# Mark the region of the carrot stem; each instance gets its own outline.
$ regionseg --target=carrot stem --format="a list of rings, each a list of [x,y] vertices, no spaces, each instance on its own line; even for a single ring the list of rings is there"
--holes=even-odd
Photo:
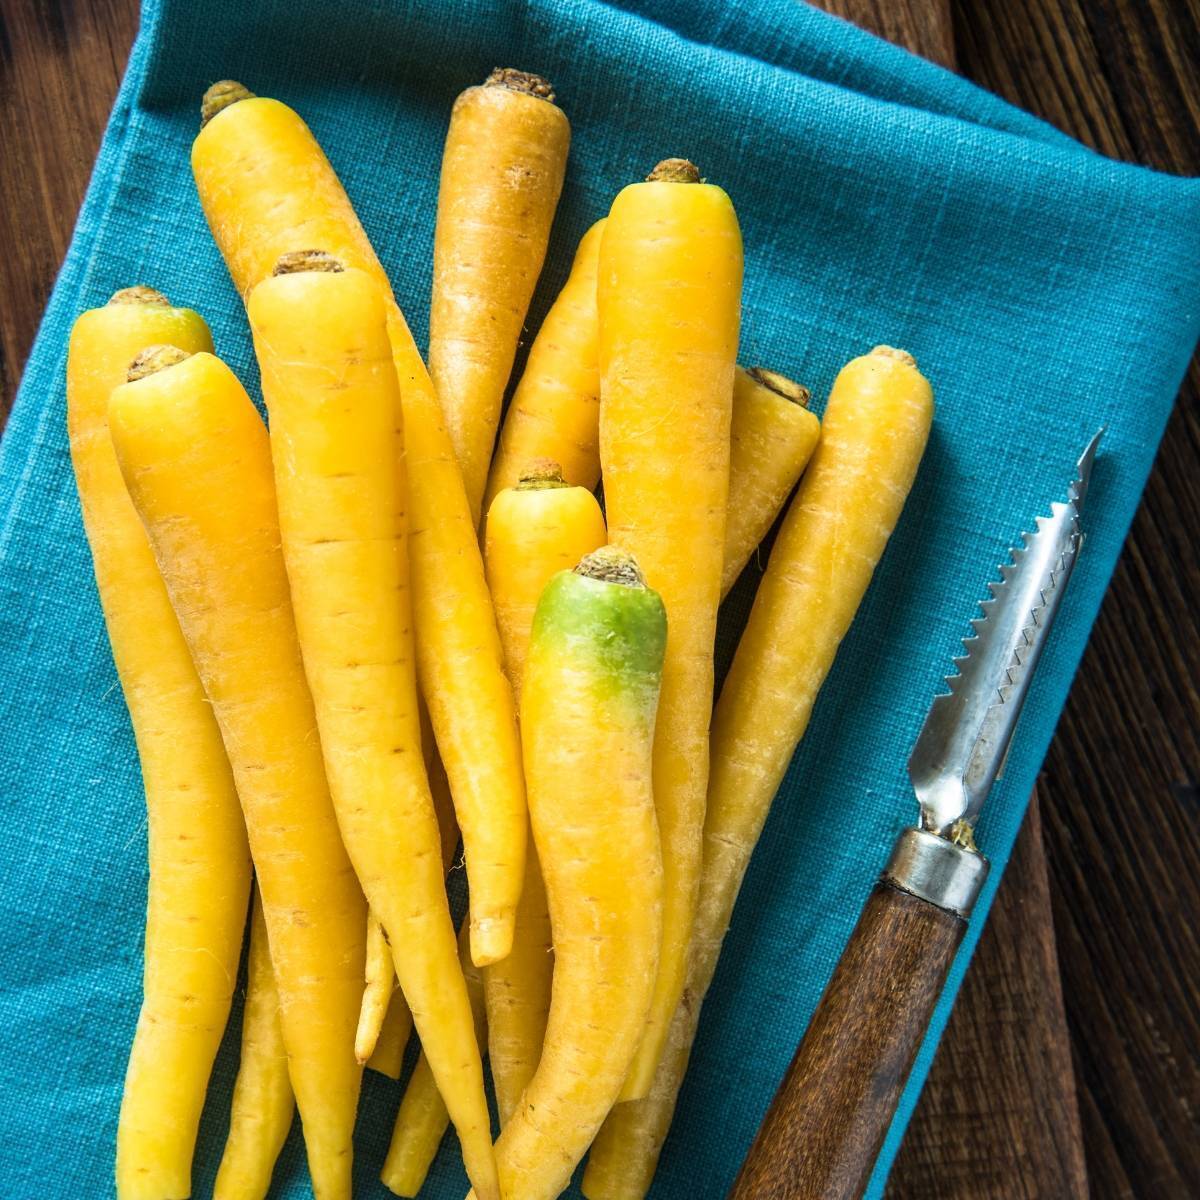
[[[134,304],[168,308],[171,307],[170,302],[163,293],[153,288],[143,285],[137,285],[132,287],[119,290],[112,295],[107,303],[109,305]]]
[[[310,249],[288,252],[280,256],[273,269],[272,276],[276,277],[288,274],[311,272],[340,273],[345,269],[340,260],[323,250]]]
[[[211,85],[204,94],[201,105],[201,129],[205,126],[220,112],[234,104],[246,99],[253,98],[254,94],[239,82],[232,80],[222,80]]]
[[[502,87],[513,91],[522,92],[553,103],[555,99],[555,94],[549,81],[540,75],[511,68],[498,68],[494,69],[483,83],[482,87]]]
[[[697,184],[701,182],[701,177],[698,167],[689,160],[683,158],[673,157],[660,161],[646,177],[647,182],[664,182],[690,184]]]
[[[803,408],[807,408],[811,399],[811,394],[808,388],[780,373],[760,366],[747,369],[747,374],[769,390]]]
[[[146,347],[140,351],[129,365],[127,373],[127,382],[135,382],[186,360],[191,353],[175,346],[166,344],[159,344]]]

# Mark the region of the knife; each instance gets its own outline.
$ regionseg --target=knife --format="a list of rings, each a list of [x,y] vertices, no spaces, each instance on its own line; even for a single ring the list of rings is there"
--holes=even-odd
[[[733,1186],[729,1200],[855,1200],[865,1187],[989,867],[975,844],[973,831],[983,805],[1000,772],[1029,686],[1084,541],[1080,520],[1102,429],[1085,448],[1067,493],[1011,551],[981,608],[945,691],[933,700],[909,759],[908,770],[920,808],[920,824],[901,832]]]

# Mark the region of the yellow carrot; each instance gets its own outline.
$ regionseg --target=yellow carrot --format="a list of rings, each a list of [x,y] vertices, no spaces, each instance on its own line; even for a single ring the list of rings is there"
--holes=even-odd
[[[371,1055],[365,1064],[368,1068],[395,1080],[400,1078],[405,1053],[412,1030],[412,1014],[399,986],[392,986],[386,1010]],[[356,1057],[358,1049],[356,1037]]]
[[[550,1005],[553,964],[553,944],[545,885],[535,849],[531,844],[527,859],[524,888],[518,909],[512,952],[503,960],[484,969],[485,1000],[487,1007],[488,1052],[501,1130],[515,1112],[523,1092],[536,1070],[542,1051]]]
[[[450,1122],[450,1117],[435,1080],[427,1057],[423,1052],[419,1057],[398,1110],[391,1140],[380,1179],[395,1194],[405,1197],[416,1197],[422,1187]],[[485,1050],[487,1037],[483,983],[480,970],[471,961],[467,925],[464,921],[459,940],[460,959],[468,990],[474,1022],[475,1043],[481,1052]]]
[[[452,111],[442,162],[435,237],[430,322],[429,367],[462,471],[468,500],[477,523],[502,403],[525,318],[542,265],[564,177],[571,129],[546,80],[519,70],[496,69],[481,86],[470,87],[457,98]]]
[[[498,1197],[483,1073],[444,884],[440,834],[422,758],[409,585],[407,500],[399,391],[388,338],[386,296],[374,279],[316,250],[283,256],[272,277],[254,288],[247,306],[268,414],[282,545],[306,677],[311,688],[333,804],[344,843],[392,958],[418,1034],[460,1137],[467,1172],[480,1196]],[[392,974],[381,963],[375,971],[381,1023]],[[365,1061],[374,1045],[361,1046],[358,1060]]]
[[[242,1024],[241,1057],[233,1095],[229,1130],[214,1187],[213,1200],[263,1200],[269,1189],[274,1166],[289,1132],[295,1107],[279,1015],[279,998],[271,965],[261,900],[256,890],[252,908],[246,997]]]
[[[731,430],[730,478],[721,591],[722,597],[730,590],[757,546],[761,543],[800,477],[818,441],[821,423],[807,408],[809,390],[778,373],[761,368],[746,370],[739,367],[735,373]]]
[[[593,491],[600,479],[598,391],[599,371],[596,356],[595,262],[601,221],[581,244],[575,270],[531,347],[527,367],[505,418],[485,500],[485,508],[499,491],[516,483],[522,463],[542,459],[561,462],[566,481]],[[730,430],[731,449],[722,597],[728,592],[790,495],[819,438],[819,421],[806,407],[810,395],[805,387],[767,368],[736,368]],[[581,282],[583,256],[590,241],[591,260],[587,283]]]
[[[422,702],[420,710],[422,754],[438,824],[442,858],[443,874],[449,873],[460,843],[460,835],[445,768],[438,753],[427,708]]]
[[[443,873],[449,872],[459,841],[459,834],[445,773],[437,753],[427,712],[422,704],[420,713],[422,752],[440,832]],[[399,987],[392,989],[388,1008],[372,1055],[366,1066],[393,1079],[399,1079],[406,1047],[412,1028],[411,1012]],[[472,979],[468,974],[467,981],[469,994]]]
[[[222,734],[240,796],[263,903],[291,1078],[303,1125],[315,1195],[320,1200],[339,1200],[350,1195],[352,1136],[361,1072],[352,1052],[364,966],[365,905],[341,841],[329,795],[310,693],[305,683],[282,556],[267,431],[233,372],[211,355],[156,352],[141,355],[129,382],[111,393],[108,424],[127,487],[145,526],[164,582]]]
[[[750,856],[841,641],[852,622],[908,495],[927,441],[933,412],[931,388],[906,352],[880,347],[848,364],[838,376],[825,411],[820,442],[781,528],[715,713],[701,889],[687,978],[688,1003],[677,1010],[653,1089],[647,1099],[615,1109],[593,1147],[582,1189],[589,1200],[641,1200],[649,1187],[683,1079],[700,1012]]]
[[[667,631],[662,601],[646,585],[632,557],[612,546],[587,555],[574,572],[559,572],[544,589],[534,620],[522,694],[521,723],[534,836],[546,883],[555,954],[551,1003],[541,1060],[495,1146],[503,1194],[509,1200],[550,1200],[560,1194],[617,1097],[643,1032],[653,990],[662,929],[662,859],[652,792],[654,724]]]
[[[117,292],[107,306],[82,314],[72,331],[67,368],[67,419],[72,459],[104,617],[138,747],[148,814],[149,881],[142,1007],[129,1061],[117,1135],[117,1192],[121,1200],[149,1200],[188,1195],[195,1138],[212,1065],[227,1019],[242,940],[250,876],[245,830],[226,753],[140,521],[126,490],[106,427],[108,396],[124,380],[130,362],[146,345],[169,342],[188,352],[212,349],[209,331],[197,313],[172,307],[161,293],[141,287]]]
[[[535,608],[545,586],[558,571],[572,567],[607,540],[603,516],[594,495],[584,488],[567,486],[558,463],[534,462],[521,474],[515,487],[502,490],[490,506],[486,521],[485,562],[510,681],[519,696]],[[484,975],[490,1062],[501,1126],[507,1123],[540,1058],[550,1000],[552,957],[548,903],[535,850],[527,855],[525,883],[517,913],[513,950],[505,960],[487,968]]]
[[[685,1076],[699,1021],[700,1005],[685,987],[685,998],[674,1014],[651,1089],[644,1099],[616,1105],[606,1119],[590,1150],[581,1185],[586,1200],[643,1200],[651,1186],[663,1146],[670,1130],[679,1090]],[[694,976],[693,961],[689,959],[689,985]]]
[[[537,460],[557,461],[567,482],[594,491],[600,477],[598,436],[599,416],[598,316],[596,304],[597,270],[600,240],[606,222],[603,218],[591,227],[579,244],[569,278],[546,315],[531,346],[524,370],[505,415],[485,494],[483,510],[486,515],[499,491],[516,485],[527,464]]]
[[[596,278],[601,237],[606,220],[594,224],[579,245],[569,279],[543,321],[504,419],[485,495],[485,514],[499,491],[516,484],[524,465],[535,460],[558,461],[567,482],[593,491],[600,481],[598,324]],[[767,368],[736,369],[732,403],[730,475],[722,595],[726,594],[776,517],[810,457],[819,432],[819,422],[807,411],[808,389]]]
[[[502,656],[476,534],[460,473],[432,384],[405,322],[389,293],[389,335],[401,393],[410,507],[410,563],[418,677],[449,779],[464,840],[470,885],[472,954],[478,964],[496,961],[508,953],[524,871],[526,816],[515,706],[502,666]],[[268,277],[282,255],[319,246],[347,267],[367,272],[386,290],[388,281],[337,177],[312,134],[294,111],[275,100],[252,97],[241,85],[225,82],[208,90],[202,115],[207,120],[192,148],[192,166],[205,215],[237,288],[244,295]]]
[[[383,927],[374,911],[369,911],[367,923],[365,959],[365,984],[355,1039],[355,1054],[358,1061],[367,1065],[375,1052],[383,1026],[390,1009],[390,1001],[395,989],[396,977],[392,953]],[[411,1008],[407,1014],[411,1023]]]
[[[648,1091],[671,1017],[681,997],[699,877],[713,683],[713,646],[721,583],[729,475],[731,405],[740,313],[742,245],[734,208],[721,188],[702,183],[692,163],[666,159],[645,182],[626,187],[614,201],[601,242],[598,275],[599,357],[601,376],[600,444],[610,542],[631,552],[665,603],[670,628],[655,743],[654,788],[665,868],[663,948],[647,1029],[621,1099],[635,1099]]]

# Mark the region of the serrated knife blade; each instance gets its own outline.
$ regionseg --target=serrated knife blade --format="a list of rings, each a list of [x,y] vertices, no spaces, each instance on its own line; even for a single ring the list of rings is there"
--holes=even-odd
[[[1034,529],[1024,534],[999,569],[1000,579],[987,584],[991,595],[979,604],[981,615],[970,621],[975,634],[963,639],[964,654],[953,660],[958,672],[946,678],[949,691],[934,698],[908,762],[909,774],[920,805],[922,829],[944,836],[966,836],[965,827],[973,827],[1000,770],[1043,647],[1062,600],[1082,543],[1081,515],[1102,430],[1093,437],[1079,459],[1064,502],[1054,502],[1048,516],[1038,516]]]

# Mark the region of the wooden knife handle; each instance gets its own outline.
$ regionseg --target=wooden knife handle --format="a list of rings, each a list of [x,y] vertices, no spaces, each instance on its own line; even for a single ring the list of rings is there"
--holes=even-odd
[[[875,887],[730,1193],[730,1200],[854,1200],[862,1194],[967,923],[960,916],[899,889],[885,880]]]

